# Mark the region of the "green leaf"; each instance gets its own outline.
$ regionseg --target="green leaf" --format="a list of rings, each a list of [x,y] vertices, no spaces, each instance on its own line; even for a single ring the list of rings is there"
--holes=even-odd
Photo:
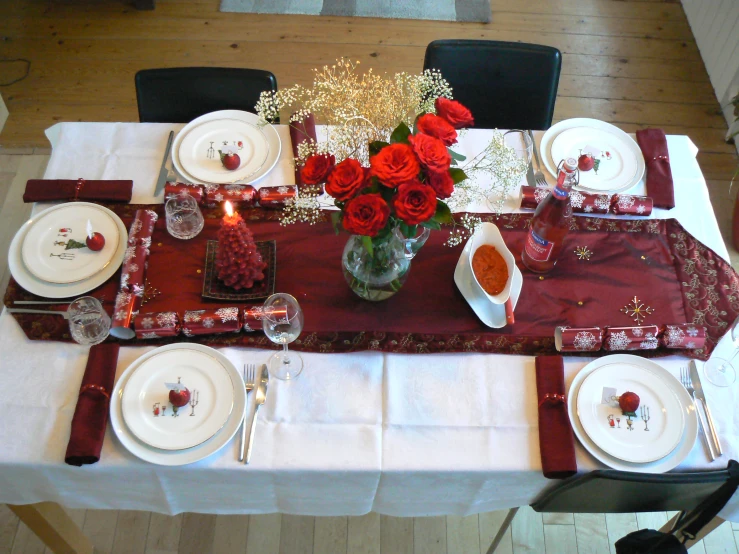
[[[382,141],[374,141],[369,144],[369,153],[371,157],[377,154],[385,147],[389,145],[389,143]]]
[[[340,211],[332,211],[331,214],[331,220],[335,233],[338,235],[340,231],[340,224],[342,216],[342,212]]]
[[[422,222],[420,225],[426,228],[428,228],[432,230],[440,230],[441,228],[440,223],[436,222],[433,218],[425,222]]]
[[[408,137],[411,133],[409,127],[402,121],[395,129],[392,133],[390,139],[391,144],[394,143],[399,143],[408,144]]]
[[[395,193],[395,189],[393,189],[383,186],[379,186],[379,192],[381,196],[389,206],[392,206],[393,197]]]
[[[372,238],[368,236],[364,235],[362,237],[362,243],[364,247],[370,255],[371,256],[373,256],[374,249],[373,248]]]
[[[455,185],[463,181],[468,178],[468,177],[462,169],[456,168],[450,168],[449,171]]]
[[[466,156],[459,154],[448,148],[448,152],[449,152],[453,160],[459,161],[463,161],[466,160]]]
[[[416,236],[417,230],[417,225],[409,225],[401,221],[399,225],[400,230],[406,238],[412,238]]]
[[[452,217],[451,212],[449,208],[443,201],[437,200],[437,206],[436,211],[432,219],[435,222],[439,224],[447,224],[452,222]]]

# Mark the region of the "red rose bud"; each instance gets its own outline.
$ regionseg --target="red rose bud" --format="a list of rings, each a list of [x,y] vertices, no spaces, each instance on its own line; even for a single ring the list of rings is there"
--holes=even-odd
[[[177,312],[158,312],[156,313],[138,314],[133,322],[137,339],[152,339],[177,336],[181,330],[180,320]]]
[[[604,349],[610,351],[643,350],[650,350],[658,348],[659,344],[657,336],[659,331],[656,325],[649,326],[627,327],[606,327],[604,341]]]
[[[339,200],[346,201],[355,195],[364,186],[365,178],[365,173],[364,169],[359,162],[351,158],[347,158],[335,166],[334,170],[328,176],[325,187],[325,192]]]
[[[255,206],[257,201],[257,191],[252,185],[228,184],[208,184],[203,186],[204,192],[203,206],[211,208],[215,207],[228,200],[235,208],[242,208]]]
[[[182,334],[189,337],[197,335],[223,333],[239,333],[242,327],[240,314],[240,310],[236,306],[216,309],[191,311],[185,311],[182,326]]]
[[[247,306],[242,309],[241,315],[242,327],[245,332],[250,332],[261,331],[263,327],[262,321],[265,317],[267,313],[262,305],[256,306]],[[287,312],[286,308],[272,308],[269,313],[276,318],[286,318]]]
[[[349,200],[345,206],[342,222],[344,229],[353,234],[362,235],[373,237],[385,226],[389,218],[390,212],[390,208],[380,194],[364,194]]]
[[[438,139],[446,146],[451,146],[457,142],[457,132],[453,126],[444,119],[434,114],[426,114],[417,119],[416,126],[420,132]]]
[[[282,208],[297,195],[297,186],[292,185],[290,186],[268,187],[259,188],[257,195],[259,207],[267,208]]]
[[[660,339],[661,345],[666,348],[677,349],[701,349],[705,345],[706,337],[706,331],[705,327],[693,325],[695,324],[681,324],[665,325],[662,329]]]
[[[427,184],[433,188],[436,194],[439,199],[445,199],[450,197],[454,190],[454,182],[448,171],[445,171],[437,173],[428,173]]]
[[[449,170],[451,162],[451,156],[446,147],[439,139],[420,133],[416,135],[410,135],[408,139],[412,147],[414,152],[418,157],[422,165],[427,168],[430,172],[440,172]]]
[[[437,202],[435,190],[430,186],[418,182],[414,183],[407,183],[399,186],[396,194],[393,203],[397,217],[408,225],[416,225],[430,219],[434,214],[436,210]]]
[[[409,144],[396,143],[382,148],[379,153],[370,158],[370,173],[378,179],[381,184],[390,188],[395,188],[400,185],[406,183],[416,181],[420,170],[420,164]]]
[[[152,210],[139,209],[137,210],[129,231],[128,245],[133,246],[142,246],[151,247],[151,239],[154,229],[155,224],[158,219],[157,213]]]
[[[333,170],[335,163],[335,156],[327,154],[316,154],[309,157],[306,161],[300,173],[302,183],[308,185],[322,184],[325,181],[329,173]]]
[[[558,352],[588,352],[597,351],[602,348],[603,340],[603,331],[600,327],[581,328],[557,327],[555,330],[555,346]]]
[[[148,263],[149,248],[143,246],[128,246],[125,252],[121,275],[120,290],[131,293],[135,293],[140,290],[143,295],[145,276]]]
[[[625,414],[634,414],[638,408],[640,403],[640,398],[636,393],[627,391],[620,395],[618,402],[619,402],[619,406],[624,413]]]
[[[187,194],[193,197],[199,204],[203,202],[204,194],[203,187],[199,185],[182,183],[168,182],[165,184],[164,197],[165,202],[171,198],[184,194]]]
[[[611,200],[611,212],[615,214],[624,215],[636,215],[647,216],[651,214],[653,209],[653,200],[649,197],[629,195],[614,195]]]
[[[447,99],[447,98],[440,97],[435,100],[435,107],[438,115],[443,118],[448,122],[456,129],[467,127],[474,125],[474,120],[470,110],[457,101]]]

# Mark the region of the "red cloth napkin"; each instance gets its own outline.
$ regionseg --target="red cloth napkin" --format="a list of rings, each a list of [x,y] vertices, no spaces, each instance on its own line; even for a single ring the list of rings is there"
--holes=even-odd
[[[669,209],[675,207],[673,181],[669,159],[669,155],[664,131],[660,129],[646,129],[636,131],[637,141],[643,154],[646,165],[646,185],[648,194],[653,200],[654,206]]]
[[[311,139],[315,142],[317,138],[315,126],[315,120],[313,114],[311,114],[302,121],[293,123],[290,124],[290,133],[293,155],[296,159],[298,156],[298,145]],[[300,175],[300,168],[296,166],[295,173],[295,181],[297,185],[303,184]]]
[[[23,196],[24,203],[59,200],[82,200],[120,202],[130,203],[132,195],[133,180],[87,180],[81,179],[73,180],[61,179],[57,180],[53,179],[32,179],[27,181],[26,189]]]
[[[564,400],[565,390],[563,360],[561,356],[554,355],[550,356],[537,356],[536,361],[536,375],[539,422],[539,439],[543,471],[545,477],[551,479],[560,479],[574,475],[577,470],[573,431],[569,420],[566,401],[560,401],[553,395],[560,395]]]
[[[78,466],[95,463],[99,460],[108,421],[110,397],[113,389],[120,345],[116,343],[94,345],[90,349],[88,360],[71,426],[71,433],[65,457],[66,464]]]

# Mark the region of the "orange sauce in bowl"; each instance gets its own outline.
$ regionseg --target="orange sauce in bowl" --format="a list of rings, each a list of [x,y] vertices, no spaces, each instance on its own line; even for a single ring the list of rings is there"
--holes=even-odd
[[[500,253],[492,245],[481,245],[474,253],[472,261],[472,268],[475,276],[478,282],[481,286],[489,295],[493,296],[501,293],[505,287],[509,277],[507,263]]]

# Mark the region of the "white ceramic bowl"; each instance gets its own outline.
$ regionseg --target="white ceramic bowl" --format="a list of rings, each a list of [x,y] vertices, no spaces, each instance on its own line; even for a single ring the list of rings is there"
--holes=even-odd
[[[489,299],[493,304],[504,304],[508,299],[510,294],[515,265],[515,259],[513,255],[507,247],[497,226],[486,221],[479,226],[470,240],[472,241],[471,248],[469,254],[469,268],[474,280],[475,285],[483,295]],[[508,280],[503,290],[498,295],[490,295],[483,289],[474,273],[472,266],[472,260],[477,249],[483,245],[491,245],[498,251],[506,262],[508,270]]]

